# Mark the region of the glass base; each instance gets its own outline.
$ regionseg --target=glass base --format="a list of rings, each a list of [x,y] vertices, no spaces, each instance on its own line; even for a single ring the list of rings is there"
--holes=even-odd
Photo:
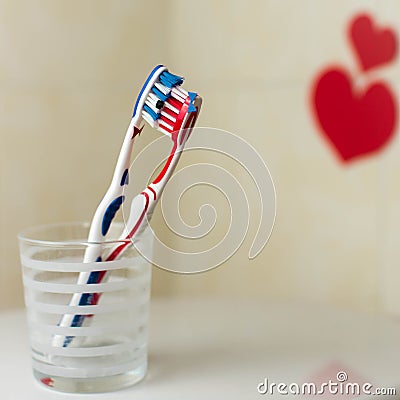
[[[147,370],[147,363],[145,363],[134,370],[121,374],[110,376],[94,378],[68,378],[57,376],[49,376],[35,370],[32,371],[35,378],[41,386],[57,391],[69,393],[96,393],[116,391],[134,385],[140,381],[145,377]]]

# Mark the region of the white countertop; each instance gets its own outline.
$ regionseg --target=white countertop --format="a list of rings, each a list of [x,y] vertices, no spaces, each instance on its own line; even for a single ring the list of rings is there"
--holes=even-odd
[[[270,382],[283,383],[323,382],[335,378],[340,369],[348,373],[348,381],[361,383],[370,382],[376,387],[392,387],[400,385],[400,321],[386,317],[342,311],[307,305],[273,304],[267,301],[215,299],[156,299],[152,301],[149,367],[148,374],[144,381],[130,388],[115,393],[88,395],[74,395],[62,394],[40,387],[33,379],[30,368],[30,359],[24,310],[1,312],[0,370],[1,382],[1,400],[52,400],[76,398],[155,400],[198,399],[230,399],[295,398],[282,395],[259,395],[257,385],[267,377]],[[391,399],[400,398],[400,387],[396,395],[387,397]]]

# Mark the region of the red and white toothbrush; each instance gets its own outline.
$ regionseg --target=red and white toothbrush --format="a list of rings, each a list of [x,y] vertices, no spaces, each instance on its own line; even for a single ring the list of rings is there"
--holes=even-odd
[[[167,183],[174,171],[177,165],[185,145],[196,122],[202,103],[202,99],[195,93],[190,92],[188,93],[179,87],[174,89],[176,95],[170,98],[165,101],[164,108],[158,121],[158,129],[170,137],[173,145],[168,158],[162,170],[152,183],[132,200],[129,218],[126,224],[126,234],[122,239],[127,239],[117,246],[106,256],[105,260],[108,261],[114,260],[121,255],[135,238],[143,229],[151,218],[155,207]]]

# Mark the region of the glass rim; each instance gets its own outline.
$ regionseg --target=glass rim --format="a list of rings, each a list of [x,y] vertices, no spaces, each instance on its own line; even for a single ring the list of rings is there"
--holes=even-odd
[[[21,230],[17,235],[18,240],[27,243],[44,246],[79,246],[96,245],[119,244],[126,243],[127,241],[131,242],[131,239],[106,239],[98,242],[79,239],[73,240],[69,239],[51,240],[38,239],[33,237],[38,231],[48,229],[60,227],[79,227],[89,229],[91,224],[90,222],[74,221],[70,222],[64,222],[35,225]],[[125,224],[121,222],[113,222],[113,226],[120,226],[122,230],[125,226]]]

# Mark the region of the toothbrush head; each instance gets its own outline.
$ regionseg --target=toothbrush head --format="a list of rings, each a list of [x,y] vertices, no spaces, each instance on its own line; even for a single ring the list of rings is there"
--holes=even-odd
[[[142,116],[152,127],[169,136],[181,146],[185,143],[196,121],[201,105],[201,99],[195,92],[188,92],[182,88],[183,78],[171,73],[164,67],[155,80],[145,100],[142,111]]]

